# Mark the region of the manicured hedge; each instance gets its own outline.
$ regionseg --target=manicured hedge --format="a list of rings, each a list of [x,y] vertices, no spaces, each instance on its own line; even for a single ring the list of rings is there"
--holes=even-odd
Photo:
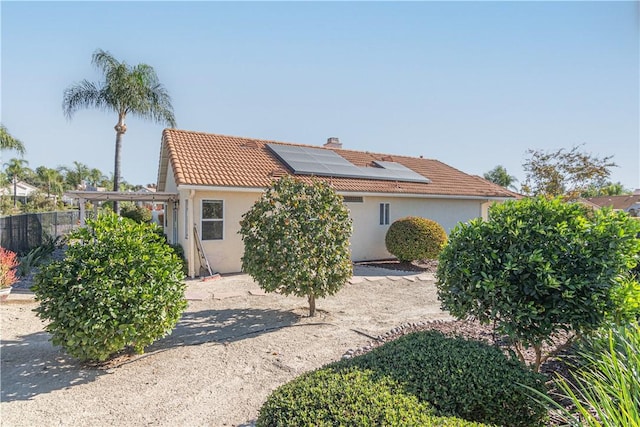
[[[448,337],[437,331],[425,331],[410,334],[390,342],[363,355],[349,360],[338,362],[338,366],[348,368],[353,367],[374,372],[376,377],[387,377],[402,385],[404,392],[415,396],[422,402],[428,402],[440,415],[453,416],[483,423],[510,426],[538,426],[543,424],[547,414],[544,407],[534,402],[520,383],[545,393],[543,378],[516,359],[507,357],[499,349],[477,341]]]
[[[261,408],[257,423],[257,427],[294,426],[427,426],[478,427],[482,424],[449,417],[433,416],[428,404],[421,402],[415,397],[402,392],[400,386],[391,379],[377,376],[374,372],[355,368],[339,369],[324,368],[301,376],[291,382],[276,389]]]
[[[401,261],[404,262],[437,258],[447,240],[447,234],[441,225],[434,221],[426,218],[416,217],[407,217],[395,221],[389,228],[385,237],[385,242],[387,250]]]

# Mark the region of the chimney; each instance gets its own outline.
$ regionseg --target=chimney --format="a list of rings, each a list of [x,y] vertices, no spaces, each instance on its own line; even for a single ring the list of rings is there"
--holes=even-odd
[[[342,144],[339,139],[338,137],[330,137],[324,145],[324,147],[331,148],[338,148],[338,149],[342,148]]]

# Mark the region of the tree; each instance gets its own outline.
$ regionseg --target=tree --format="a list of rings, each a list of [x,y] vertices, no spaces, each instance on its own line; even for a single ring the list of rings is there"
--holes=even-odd
[[[17,151],[20,155],[24,155],[25,151],[26,151],[23,143],[19,140],[10,135],[10,134],[5,126],[0,124],[0,149],[4,150],[7,149],[12,149]]]
[[[627,194],[631,194],[632,192],[624,187],[622,183],[618,182],[613,184],[611,181],[603,181],[602,183],[592,184],[579,195],[584,198],[606,196],[614,196]]]
[[[457,226],[449,236],[449,242],[440,255],[437,276],[438,295],[444,308],[457,318],[474,318],[484,323],[494,323],[498,331],[511,337],[522,360],[522,348],[533,347],[536,353],[536,369],[542,361],[541,346],[561,330],[583,333],[595,330],[607,321],[617,321],[621,323],[639,315],[638,306],[632,310],[625,301],[640,301],[639,285],[628,272],[640,260],[640,222],[635,221],[624,213],[604,209],[593,211],[580,203],[565,203],[560,200],[539,197],[493,205],[490,210],[488,222],[478,219]]]
[[[325,181],[314,181],[310,184],[286,176],[272,184],[250,210],[243,215],[240,231],[245,247],[242,259],[243,270],[249,274],[268,292],[278,292],[285,295],[306,296],[309,303],[309,316],[314,316],[316,298],[335,294],[353,274],[348,242],[352,232],[352,222],[341,198]]]
[[[515,189],[514,183],[518,181],[515,176],[509,175],[506,169],[501,165],[499,165],[490,171],[484,174],[485,179],[492,182],[505,188],[511,189]]]
[[[15,209],[17,206],[17,200],[16,196],[17,188],[17,182],[23,177],[31,170],[25,166],[29,163],[23,159],[11,158],[8,163],[5,163],[5,171],[7,175],[13,184],[13,205]]]
[[[523,165],[526,174],[526,178],[522,188],[525,194],[537,196],[555,197],[562,196],[570,200],[577,198],[581,193],[587,190],[589,186],[605,180],[610,176],[610,168],[618,166],[611,161],[612,156],[602,158],[580,151],[580,146],[575,146],[569,150],[561,149],[553,151],[527,150],[530,156]]]
[[[44,166],[40,166],[35,169],[37,182],[39,187],[46,191],[47,197],[48,198],[53,194],[57,196],[61,194],[63,190],[63,178],[59,171],[54,169],[49,168]]]
[[[85,185],[89,178],[90,174],[90,168],[86,164],[77,161],[73,161],[73,168],[65,166],[60,167],[59,170],[65,174],[65,180],[68,186],[74,190],[76,190],[80,187]]]
[[[92,56],[92,63],[103,73],[104,81],[99,83],[95,83],[84,80],[67,88],[64,93],[63,104],[63,109],[66,116],[70,119],[76,111],[83,108],[95,108],[114,112],[119,116],[115,127],[116,134],[113,191],[119,191],[120,186],[121,152],[122,138],[127,129],[125,121],[128,114],[174,127],[176,123],[169,94],[159,80],[153,68],[146,64],[139,64],[132,67],[124,62],[119,62],[108,52],[98,49]],[[118,203],[114,201],[114,212],[119,213]]]

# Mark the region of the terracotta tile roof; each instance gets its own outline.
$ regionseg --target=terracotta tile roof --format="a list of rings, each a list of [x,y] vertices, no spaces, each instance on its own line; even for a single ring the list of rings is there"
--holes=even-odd
[[[595,205],[602,207],[609,207],[620,210],[625,210],[637,203],[640,203],[640,195],[621,195],[617,196],[607,196],[587,198],[586,200]]]
[[[172,129],[165,129],[163,133],[158,178],[158,191],[165,191],[168,165],[172,165],[177,185],[214,186],[229,187],[262,188],[267,187],[273,180],[285,174],[294,175],[266,146],[268,143],[333,150],[354,165],[362,167],[372,166],[374,160],[395,161],[430,179],[431,183],[402,182],[365,179],[330,177],[319,177],[330,182],[337,191],[352,192],[422,194],[427,195],[513,198],[519,195],[477,176],[468,175],[437,160],[386,154],[380,154],[342,149],[335,149],[306,145]],[[297,176],[304,180],[312,180],[307,176]]]

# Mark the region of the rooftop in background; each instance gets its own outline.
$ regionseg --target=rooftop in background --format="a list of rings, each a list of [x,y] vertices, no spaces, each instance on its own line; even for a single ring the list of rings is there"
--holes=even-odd
[[[335,143],[322,146],[314,146],[173,129],[164,129],[163,134],[158,179],[158,191],[166,191],[168,165],[172,167],[177,186],[198,186],[264,188],[280,176],[296,174],[268,147],[297,147],[308,148],[318,153],[324,153],[329,157],[336,155],[359,170],[371,170],[393,164],[400,169],[408,171],[420,178],[419,182],[409,182],[401,179],[387,180],[373,179],[369,177],[317,176],[317,178],[329,181],[337,191],[359,193],[378,193],[468,197],[507,198],[518,198],[518,194],[483,179],[460,171],[437,160],[413,157],[374,153],[337,148]],[[308,181],[313,178],[308,175],[295,175],[300,179]]]
[[[632,195],[607,196],[587,198],[585,199],[589,202],[600,207],[610,207],[617,210],[623,210],[627,211],[635,205],[640,205],[640,191],[636,190]]]

